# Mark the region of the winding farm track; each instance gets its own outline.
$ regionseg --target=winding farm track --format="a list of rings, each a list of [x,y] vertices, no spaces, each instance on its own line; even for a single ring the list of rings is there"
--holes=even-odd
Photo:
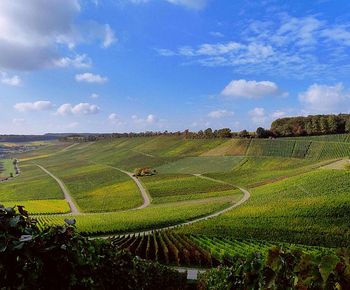
[[[107,166],[109,167],[117,170],[123,173],[128,175],[136,184],[137,185],[142,196],[144,201],[142,205],[136,208],[129,210],[134,210],[143,209],[149,206],[151,202],[150,196],[149,196],[147,191],[144,187],[140,181],[134,174],[116,167],[111,166]]]
[[[237,202],[233,204],[228,207],[221,210],[208,215],[193,219],[193,220],[176,224],[176,225],[153,229],[145,231],[128,233],[122,235],[140,235],[144,234],[146,235],[154,232],[172,229],[179,227],[190,225],[203,221],[217,217],[233,209],[238,207],[247,201],[248,201],[251,195],[249,191],[243,188],[235,186],[237,188],[243,193],[243,197]],[[61,180],[41,165],[36,164],[38,167],[50,176],[57,182],[61,189],[64,194],[65,199],[68,203],[71,210],[71,214],[77,215],[81,214],[76,206],[65,185]],[[139,179],[129,172],[116,167],[111,166],[107,165],[109,167],[117,170],[123,173],[128,175],[135,182],[139,189],[144,201],[142,205],[136,208],[131,209],[126,211],[143,209],[147,207],[151,204],[151,200],[149,195],[147,191]],[[200,174],[193,174],[200,178],[207,179],[211,180],[215,182],[233,185],[229,183],[219,180],[204,176]],[[105,238],[117,236],[123,236],[121,235],[109,235],[104,237]]]
[[[119,235],[111,235],[105,236],[102,238],[108,238],[117,236],[134,235],[146,235],[151,234],[151,233],[160,231],[173,229],[179,227],[190,225],[203,221],[217,217],[233,209],[238,207],[247,201],[248,201],[251,195],[249,191],[243,188],[235,186],[229,183],[219,180],[214,179],[204,176],[200,174],[193,174],[196,176],[200,178],[207,179],[220,183],[229,184],[237,188],[243,193],[243,197],[237,202],[226,208],[208,215],[201,217],[197,218],[187,222],[183,222],[172,226],[163,227],[161,228],[157,228],[145,231],[135,232],[126,233]]]
[[[80,214],[80,212],[74,203],[72,198],[67,189],[64,183],[59,178],[52,174],[52,173],[42,166],[38,164],[34,164],[37,166],[42,170],[56,181],[60,187],[64,195],[64,197],[67,202],[68,203],[71,210],[71,214],[76,214],[74,215]]]

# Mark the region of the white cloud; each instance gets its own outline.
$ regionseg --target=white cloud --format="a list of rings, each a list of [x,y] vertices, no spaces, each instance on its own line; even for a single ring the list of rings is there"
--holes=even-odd
[[[267,120],[267,117],[266,117],[264,108],[261,108],[257,107],[252,110],[248,112],[249,116],[250,116],[253,123],[257,125],[264,126]]]
[[[242,79],[240,80],[234,80],[229,83],[223,90],[221,94],[226,97],[239,98],[246,98],[250,99],[257,98],[265,96],[271,96],[279,94],[279,89],[277,85],[273,82],[269,81],[260,81],[260,82],[253,80],[249,81]]]
[[[204,8],[207,4],[208,0],[163,0],[165,1],[172,4],[185,7],[190,9],[199,10]],[[129,0],[131,3],[136,4],[141,4],[150,2],[152,0]]]
[[[68,103],[62,105],[58,108],[56,113],[60,115],[89,115],[96,114],[100,112],[100,108],[96,105],[87,103],[80,103],[76,105],[72,105]]]
[[[299,94],[299,99],[303,106],[305,111],[311,113],[334,113],[347,111],[350,103],[350,96],[349,92],[346,92],[342,83],[338,83],[333,86],[314,84],[309,87],[306,91]]]
[[[91,59],[85,54],[80,55],[78,54],[73,58],[67,57],[63,57],[59,59],[54,60],[54,62],[55,66],[64,68],[65,67],[85,68],[91,67],[92,63]]]
[[[0,72],[0,82],[7,85],[14,86],[19,86],[21,84],[21,80],[19,76],[16,75],[10,76],[5,72]]]
[[[105,27],[104,38],[102,46],[105,48],[106,48],[110,47],[113,43],[117,41],[117,39],[114,32],[111,28],[110,25],[106,24]]]
[[[90,96],[90,98],[94,99],[98,99],[99,97],[100,96],[96,93],[92,93]]]
[[[32,102],[18,103],[14,105],[14,107],[17,111],[21,112],[36,111],[50,110],[53,106],[51,102],[49,101],[35,101],[37,102]]]
[[[117,121],[119,119],[116,113],[113,113],[109,115],[108,119],[111,121]]]
[[[216,111],[212,111],[208,113],[208,116],[211,118],[218,119],[226,117],[229,117],[234,115],[234,113],[226,110],[214,110]]]
[[[329,78],[338,76],[340,72],[348,74],[350,70],[348,59],[350,43],[350,22],[339,21],[335,24],[322,19],[321,16],[292,17],[284,13],[279,13],[270,20],[262,21],[252,20],[246,25],[247,19],[242,19],[242,26],[248,28],[242,29],[235,34],[235,38],[225,42],[201,43],[195,46],[183,44],[175,49],[162,48],[158,50],[159,54],[166,57],[184,57],[184,64],[196,64],[211,67],[233,67],[235,73],[248,75],[255,74],[276,76],[277,75],[290,78],[301,79],[308,77],[314,77],[325,76]]]
[[[52,0],[50,1],[36,0],[29,1],[23,0],[17,1],[0,1],[0,25],[1,29],[0,42],[0,67],[12,69],[22,69],[27,70],[50,66],[52,65],[52,61],[57,57],[56,45],[59,39],[68,38],[73,32],[73,20],[80,10],[80,5],[78,0]],[[48,13],[48,11],[54,11],[54,13]]]
[[[157,117],[155,115],[151,114],[149,114],[146,119],[146,122],[150,124],[153,124],[157,122]]]
[[[154,124],[158,122],[158,118],[153,114],[149,114],[146,118],[140,118],[136,115],[134,115],[131,117],[134,123],[137,124]]]
[[[272,119],[276,119],[284,117],[288,114],[287,113],[279,110],[274,112],[271,114]]]
[[[168,2],[172,4],[183,6],[191,9],[195,9],[197,10],[201,9],[205,7],[207,3],[207,0],[165,0]]]
[[[108,80],[108,78],[106,77],[104,77],[98,74],[86,73],[82,73],[84,74],[77,74],[75,77],[76,81],[80,82],[84,82],[100,84],[106,83]]]
[[[89,20],[77,22],[76,19],[81,11],[81,0],[52,0],[48,1],[42,0],[18,0],[14,1],[4,0],[0,2],[0,27],[1,31],[0,36],[0,68],[6,69],[23,70],[34,70],[44,68],[73,66],[86,67],[91,63],[86,59],[83,61],[78,58],[72,58],[62,55],[62,46],[71,50],[76,47],[79,43],[98,41],[102,41],[102,47],[109,47],[116,39],[113,31],[108,24],[104,25]]]

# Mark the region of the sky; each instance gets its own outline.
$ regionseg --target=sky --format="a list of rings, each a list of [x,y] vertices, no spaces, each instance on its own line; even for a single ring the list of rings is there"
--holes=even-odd
[[[268,128],[274,119],[289,116],[332,113],[350,113],[350,2],[346,0],[287,0],[283,1],[273,0],[96,0],[0,0],[0,134],[41,134],[51,132],[121,132],[198,130],[210,127],[214,129],[228,127],[236,131],[244,129],[253,130],[260,126]]]

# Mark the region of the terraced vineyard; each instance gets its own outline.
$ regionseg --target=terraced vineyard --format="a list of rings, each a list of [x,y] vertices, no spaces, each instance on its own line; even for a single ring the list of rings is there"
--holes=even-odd
[[[314,256],[334,254],[335,250],[331,248],[315,247],[295,244],[275,243],[253,240],[235,240],[227,238],[208,237],[199,235],[187,235],[181,234],[171,231],[163,231],[144,234],[129,235],[112,238],[114,245],[121,249],[126,250],[141,258],[158,262],[165,264],[200,267],[210,267],[222,264],[230,264],[235,261],[238,257],[245,257],[255,253],[259,253],[266,258],[269,250],[275,247],[279,247],[288,250],[299,251]]]
[[[174,232],[168,231],[164,231],[160,232],[155,232],[151,234],[132,235],[128,235],[123,237],[117,237],[113,239],[114,245],[121,249],[129,251],[135,255],[145,259],[159,262],[164,264],[193,266],[210,267],[215,266],[219,264],[218,260],[210,254],[210,252],[200,247],[191,239],[184,235],[180,235]]]
[[[75,219],[77,228],[80,233],[87,236],[128,233],[155,229],[172,226],[190,221],[197,218],[205,216],[223,209],[232,204],[232,198],[223,197],[200,200],[195,202],[191,201],[187,202],[176,202],[157,205],[153,205],[144,209],[127,211],[122,211],[110,213],[96,213],[77,215],[44,215],[38,216],[38,224],[42,229],[46,225],[59,225],[63,224],[65,219]]]
[[[213,236],[229,236],[233,238],[246,238],[287,242],[314,245],[321,245],[330,247],[349,246],[349,239],[350,233],[348,225],[350,202],[350,171],[320,169],[311,172],[293,177],[277,182],[257,187],[251,190],[252,195],[250,200],[242,206],[215,219],[199,223],[182,229],[183,233],[195,233]]]
[[[21,175],[7,183],[0,183],[0,200],[7,205],[25,205],[31,213],[41,214],[38,218],[41,229],[47,224],[62,224],[66,218],[75,218],[78,231],[84,235],[92,236],[141,232],[177,225],[218,212],[240,201],[243,193],[234,186],[247,187],[251,193],[251,199],[244,204],[213,219],[177,229],[177,233],[172,235],[195,234],[186,238],[199,244],[195,237],[201,237],[205,249],[205,238],[212,240],[213,246],[239,240],[260,240],[252,248],[261,246],[264,251],[262,240],[268,245],[284,242],[332,247],[348,244],[349,237],[348,224],[350,201],[348,197],[349,173],[342,167],[337,170],[320,170],[340,158],[350,155],[350,144],[345,136],[329,136],[325,138],[314,138],[252,139],[184,139],[180,137],[157,136],[151,137],[123,138],[85,143],[54,143],[20,155]],[[144,208],[136,210],[143,202],[139,188],[129,176],[118,169],[130,172],[139,167],[149,167],[157,171],[157,175],[140,177],[139,181],[146,188],[152,204]],[[73,215],[56,181],[35,164],[43,166],[63,183],[82,214]],[[223,259],[219,255],[223,250],[218,248],[217,252],[210,250],[217,260]],[[198,173],[212,179],[199,178]],[[228,253],[233,254],[236,250],[228,249]],[[241,248],[250,251],[248,246]]]

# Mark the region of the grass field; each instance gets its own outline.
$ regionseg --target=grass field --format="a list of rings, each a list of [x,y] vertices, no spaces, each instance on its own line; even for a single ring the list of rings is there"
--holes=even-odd
[[[230,171],[237,165],[242,161],[243,157],[228,156],[206,157],[200,156],[202,157],[188,157],[178,160],[174,162],[163,165],[156,168],[159,173],[165,174],[169,173],[192,174],[200,174],[218,172],[226,172]]]
[[[12,176],[15,176],[15,169],[13,164],[13,160],[11,159],[0,159],[0,178],[4,178]]]
[[[330,246],[346,245],[349,237],[347,220],[350,201],[348,197],[350,191],[349,170],[335,162],[341,157],[345,165],[350,152],[350,145],[346,136],[270,139],[209,139],[185,140],[181,137],[152,137],[122,138],[81,144],[63,143],[52,143],[37,150],[21,154],[21,175],[15,179],[0,185],[0,201],[7,204],[23,202],[34,213],[44,213],[65,212],[63,196],[55,181],[32,163],[37,162],[62,180],[77,204],[84,214],[76,216],[78,229],[81,233],[94,235],[142,230],[171,225],[213,212],[241,199],[243,194],[233,186],[247,187],[251,192],[251,199],[243,205],[217,218],[181,229],[187,233],[193,233],[226,239],[246,239]],[[157,169],[158,175],[139,178],[153,199],[149,208],[133,211],[128,210],[140,206],[143,201],[137,186],[130,177],[110,166],[132,171],[137,167],[149,167]],[[45,221],[61,224],[65,216],[53,215],[40,216],[41,225]],[[202,174],[219,181],[204,179],[192,174]],[[59,200],[56,207],[48,201]],[[338,170],[329,170],[335,166]]]
[[[6,182],[0,183],[0,202],[9,201],[36,200],[59,199],[63,199],[63,194],[55,181],[38,167],[32,164],[21,164],[21,174],[17,177],[11,180]]]

